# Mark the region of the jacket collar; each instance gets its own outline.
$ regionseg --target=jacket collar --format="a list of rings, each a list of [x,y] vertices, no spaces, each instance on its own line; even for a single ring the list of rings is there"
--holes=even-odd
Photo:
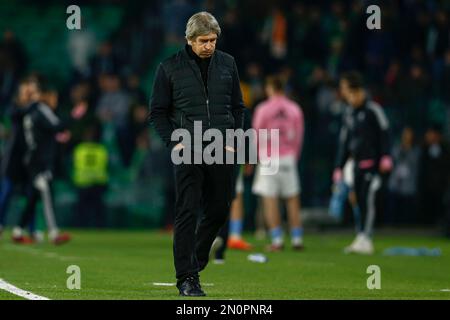
[[[194,61],[201,58],[197,56],[196,55],[192,50],[191,46],[190,46],[187,44],[185,44],[185,46],[181,51],[183,57],[190,60]],[[210,59],[210,64],[214,59],[215,61],[216,53],[217,49],[216,49]]]

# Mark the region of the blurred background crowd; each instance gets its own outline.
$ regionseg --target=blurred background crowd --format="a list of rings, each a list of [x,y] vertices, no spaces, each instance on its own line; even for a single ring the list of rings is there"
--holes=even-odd
[[[10,112],[17,98],[17,86],[22,77],[32,74],[38,75],[51,85],[58,100],[58,114],[62,117],[81,104],[87,107],[87,116],[70,126],[71,140],[59,146],[55,188],[56,211],[61,225],[77,227],[171,227],[174,192],[170,155],[148,123],[148,102],[156,64],[185,45],[184,33],[187,20],[195,12],[206,10],[216,17],[223,29],[218,48],[233,55],[238,65],[245,105],[252,110],[265,98],[264,80],[267,75],[278,74],[286,81],[288,94],[300,104],[305,116],[305,142],[299,167],[302,186],[302,202],[305,212],[310,208],[327,208],[331,191],[331,180],[344,104],[338,90],[338,79],[343,72],[354,69],[363,73],[372,98],[383,106],[391,125],[392,151],[395,167],[378,196],[384,200],[377,218],[378,225],[440,225],[449,201],[450,156],[450,2],[445,0],[340,1],[306,0],[242,0],[77,1],[82,15],[81,30],[68,30],[66,8],[73,3],[64,1],[17,1],[5,0],[0,2],[0,147],[4,148],[10,133]],[[106,173],[99,183],[84,175],[83,148],[88,141],[107,151],[107,166],[98,167]],[[253,172],[247,169],[244,181],[246,229],[254,229],[258,200],[251,192]],[[382,30],[369,30],[366,26],[367,15],[365,10],[369,4],[379,4],[382,16]],[[24,200],[18,194],[13,200],[8,219],[13,224]],[[104,199],[104,210],[85,208],[93,194]]]

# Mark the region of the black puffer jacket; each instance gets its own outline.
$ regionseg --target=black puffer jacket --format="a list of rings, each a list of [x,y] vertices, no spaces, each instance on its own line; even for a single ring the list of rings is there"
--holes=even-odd
[[[65,130],[67,124],[63,123],[55,114],[49,106],[41,102],[37,102],[31,105],[23,119],[23,127],[26,144],[26,150],[24,162],[32,176],[45,171],[52,171],[56,155],[57,143],[55,139],[55,134],[64,130]]]
[[[158,68],[153,87],[153,91],[150,103],[150,120],[167,146],[174,146],[177,142],[171,142],[171,135],[173,130],[179,128],[186,128],[194,139],[194,121],[202,121],[202,133],[207,129],[212,128],[219,129],[222,133],[227,129],[243,128],[243,113],[244,107],[237,68],[233,57],[216,49],[210,61],[207,74],[207,82],[203,81],[201,71],[195,59],[190,56],[187,47],[161,63]]]
[[[339,140],[339,147],[336,167],[343,168],[348,158],[351,157],[357,162],[364,160],[374,160],[375,164],[374,167],[378,167],[379,161],[382,156],[389,155],[390,151],[389,134],[389,125],[388,120],[381,106],[375,102],[370,100],[366,100],[363,105],[357,109],[349,108],[344,115]]]

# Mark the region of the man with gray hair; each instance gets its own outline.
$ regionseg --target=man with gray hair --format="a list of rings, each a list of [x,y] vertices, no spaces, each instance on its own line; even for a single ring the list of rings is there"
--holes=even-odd
[[[164,142],[174,153],[190,153],[194,159],[194,153],[203,152],[182,141],[171,141],[172,132],[176,129],[186,129],[195,142],[194,129],[194,121],[201,124],[201,134],[210,129],[218,129],[224,138],[227,129],[242,129],[244,108],[237,67],[233,57],[216,49],[216,43],[221,31],[218,21],[209,13],[201,12],[192,16],[187,23],[186,30],[187,45],[177,53],[160,63],[156,73],[150,105],[150,121]],[[174,164],[174,171],[176,186],[175,218],[174,227],[174,261],[178,288],[181,296],[205,296],[201,288],[198,273],[205,268],[208,262],[211,246],[219,230],[228,217],[234,184],[234,164],[220,163],[207,164],[203,162],[199,164]],[[235,152],[233,146],[225,146],[223,152],[224,158]],[[204,149],[204,143],[199,149]],[[199,211],[202,215],[197,218]]]

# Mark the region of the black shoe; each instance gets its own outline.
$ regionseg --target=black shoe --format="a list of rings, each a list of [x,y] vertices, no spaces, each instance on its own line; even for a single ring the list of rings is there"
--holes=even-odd
[[[176,285],[179,290],[180,296],[191,296],[193,297],[206,296],[206,295],[202,290],[200,285],[199,278],[198,276],[190,276],[185,279]]]

